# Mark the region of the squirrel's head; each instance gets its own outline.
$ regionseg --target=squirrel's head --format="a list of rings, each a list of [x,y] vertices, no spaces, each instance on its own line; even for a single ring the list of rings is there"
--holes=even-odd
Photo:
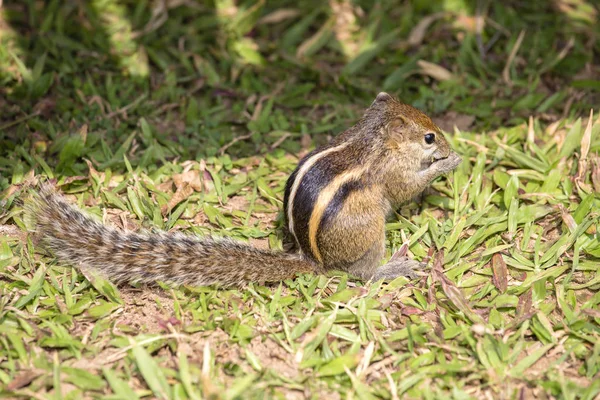
[[[446,158],[451,154],[451,150],[439,127],[425,114],[412,106],[399,102],[387,93],[381,92],[377,96],[365,114],[365,119],[378,122],[379,130],[384,137],[384,141],[389,149],[398,151],[416,156],[414,161],[419,161],[424,168],[436,160]]]

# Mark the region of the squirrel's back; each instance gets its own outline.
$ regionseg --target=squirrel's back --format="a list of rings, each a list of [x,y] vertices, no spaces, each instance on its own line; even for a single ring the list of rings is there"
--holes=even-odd
[[[299,254],[289,254],[277,251],[259,249],[243,243],[228,239],[202,238],[180,233],[141,233],[121,231],[101,224],[70,204],[48,184],[43,184],[38,192],[34,192],[28,205],[29,213],[35,220],[35,232],[44,245],[62,262],[82,268],[94,268],[115,282],[147,282],[164,281],[195,286],[217,283],[225,285],[237,285],[249,282],[281,281],[299,273],[315,271],[315,266]]]

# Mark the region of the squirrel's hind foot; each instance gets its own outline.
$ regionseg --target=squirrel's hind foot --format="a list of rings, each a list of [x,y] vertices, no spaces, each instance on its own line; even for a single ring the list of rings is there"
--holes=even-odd
[[[389,281],[394,279],[400,276],[404,276],[410,279],[415,279],[426,275],[427,274],[421,270],[426,266],[426,264],[412,259],[406,256],[402,256],[389,261],[389,262],[378,268],[373,276],[372,280],[377,281],[382,279]]]

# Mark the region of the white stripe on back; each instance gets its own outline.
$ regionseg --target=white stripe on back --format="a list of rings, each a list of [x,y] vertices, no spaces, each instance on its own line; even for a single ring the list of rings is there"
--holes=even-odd
[[[294,237],[299,247],[300,245],[294,229],[293,210],[294,199],[299,186],[303,178],[311,167],[320,159],[329,154],[340,150],[346,147],[348,144],[347,142],[340,145],[325,150],[314,155],[307,160],[298,171],[295,179],[290,191],[290,195],[288,201],[288,208],[287,212],[288,220],[288,228]]]

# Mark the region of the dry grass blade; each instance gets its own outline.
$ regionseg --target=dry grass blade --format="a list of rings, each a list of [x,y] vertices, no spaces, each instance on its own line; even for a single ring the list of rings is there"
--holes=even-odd
[[[428,29],[435,21],[442,18],[448,14],[445,12],[439,12],[427,16],[421,19],[415,27],[411,31],[409,35],[407,40],[407,44],[412,47],[417,47],[422,44]]]
[[[257,25],[268,24],[277,24],[286,20],[295,18],[301,15],[300,11],[298,9],[290,8],[282,8],[274,11],[262,17],[258,20]]]
[[[593,110],[590,110],[590,115],[583,135],[581,141],[581,159],[583,160],[587,159],[592,140],[593,113]]]
[[[502,76],[505,83],[512,87],[513,84],[510,78],[510,69],[519,50],[525,36],[525,30],[522,30],[519,34],[515,43],[510,53],[504,68],[502,72]]]
[[[452,73],[445,68],[439,65],[424,60],[420,60],[416,63],[420,68],[420,73],[431,77],[439,81],[446,81],[450,80],[455,79]]]
[[[586,182],[588,174],[590,161],[588,159],[588,155],[592,140],[593,111],[594,110],[590,110],[590,115],[583,135],[581,138],[580,147],[581,151],[580,158],[578,164],[578,172],[576,177],[576,181],[579,187],[588,187]]]

